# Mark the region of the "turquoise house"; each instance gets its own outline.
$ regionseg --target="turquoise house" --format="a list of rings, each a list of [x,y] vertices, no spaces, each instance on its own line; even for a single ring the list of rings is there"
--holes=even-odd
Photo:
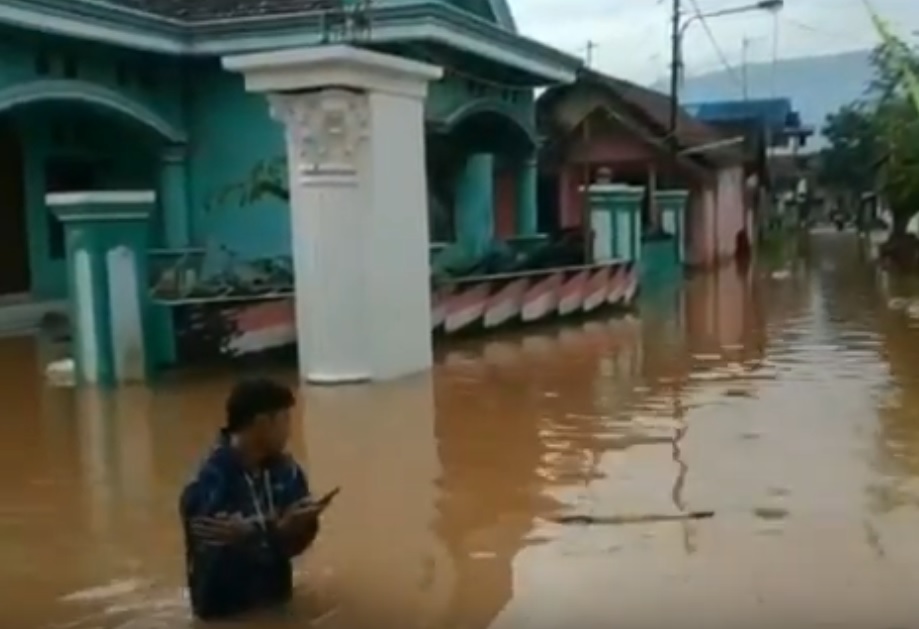
[[[425,112],[426,119],[432,241],[453,242],[475,252],[494,239],[496,204],[511,204],[511,232],[531,236],[536,230],[536,139],[533,91],[536,87],[573,81],[580,61],[518,34],[506,0],[381,0],[371,7],[365,2],[303,0],[1,0],[0,5],[0,208],[5,243],[0,249],[0,300],[9,303],[61,303],[68,295],[65,228],[58,215],[45,206],[47,193],[152,189],[157,195],[145,235],[155,260],[195,259],[194,273],[219,274],[229,260],[247,262],[289,256],[291,248],[281,125],[271,118],[264,97],[244,92],[242,77],[220,68],[223,55],[343,41],[432,63],[445,68],[444,78],[430,86]],[[163,297],[157,307],[168,308],[170,299]],[[510,185],[512,196],[498,193]]]

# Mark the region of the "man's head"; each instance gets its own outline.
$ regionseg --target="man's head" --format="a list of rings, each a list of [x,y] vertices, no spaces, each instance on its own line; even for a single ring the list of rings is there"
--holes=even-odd
[[[268,456],[279,454],[285,449],[290,430],[290,410],[294,404],[294,395],[288,387],[268,379],[251,379],[241,381],[235,385],[226,402],[226,431],[242,440],[261,455]]]

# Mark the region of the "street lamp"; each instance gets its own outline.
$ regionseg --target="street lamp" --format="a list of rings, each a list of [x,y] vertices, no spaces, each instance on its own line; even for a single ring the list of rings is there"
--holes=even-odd
[[[705,13],[695,13],[691,15],[684,21],[682,20],[681,5],[681,0],[673,0],[672,58],[671,73],[671,98],[670,127],[669,131],[671,139],[676,147],[676,135],[679,106],[679,82],[682,65],[682,45],[684,36],[687,30],[693,23],[706,19],[756,11],[769,11],[776,12],[784,8],[784,0],[759,0],[753,3]]]
[[[695,22],[704,19],[726,16],[730,15],[755,11],[780,11],[784,6],[784,0],[761,0],[761,1],[751,4],[714,11],[706,13],[695,13],[682,23],[679,30],[678,36],[681,42],[686,30]]]

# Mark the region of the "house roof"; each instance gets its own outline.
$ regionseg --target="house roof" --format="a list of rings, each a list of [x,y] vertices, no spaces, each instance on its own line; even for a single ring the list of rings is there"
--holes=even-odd
[[[339,10],[346,6],[346,0],[95,0],[106,4],[185,22],[196,22],[220,19],[231,19],[331,11]],[[511,32],[516,32],[516,27],[511,10],[506,0],[484,0],[488,15],[481,16],[486,18],[493,17],[494,24]],[[446,2],[472,14],[477,14],[475,8],[460,0]],[[394,3],[386,0],[380,0],[372,3],[378,6]]]
[[[153,52],[185,56],[225,56],[276,49],[318,45],[332,30],[334,38],[345,34],[338,32],[342,6],[349,10],[356,6],[351,0],[1,0],[0,22],[26,29]],[[372,27],[362,35],[362,44],[374,47],[421,43],[445,47],[475,57],[476,63],[514,73],[527,85],[537,86],[574,80],[582,60],[516,33],[507,0],[356,0],[372,20]],[[331,13],[334,25],[324,18]]]
[[[624,80],[587,69],[579,71],[578,81],[574,84],[550,88],[538,99],[542,107],[575,89],[578,84],[594,85],[605,91],[625,109],[645,130],[649,139],[665,147],[670,135],[671,98],[665,94]],[[708,164],[741,163],[744,158],[741,150],[728,146],[717,148],[717,144],[728,139],[725,134],[693,117],[683,109],[677,111],[676,142],[680,150],[695,149],[712,146],[710,150],[700,151],[692,156],[693,161],[701,161]]]
[[[192,22],[206,20],[250,17],[332,10],[342,5],[341,0],[103,0],[107,3],[128,9],[183,21]]]
[[[693,115],[702,120],[712,122],[746,124],[756,123],[775,133],[811,133],[813,130],[803,126],[799,113],[794,110],[790,99],[783,98],[766,99],[704,102],[687,105],[686,109]]]

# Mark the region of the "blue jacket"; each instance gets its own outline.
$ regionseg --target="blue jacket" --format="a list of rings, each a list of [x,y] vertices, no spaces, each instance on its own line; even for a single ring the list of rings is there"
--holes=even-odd
[[[318,532],[318,524],[297,544],[293,545],[279,535],[271,520],[310,495],[307,480],[302,470],[290,456],[284,455],[264,467],[258,477],[248,475],[235,449],[230,445],[228,436],[222,433],[217,443],[181,496],[180,511],[185,537],[187,580],[193,611],[201,619],[225,617],[263,606],[284,603],[292,594],[292,558],[311,544]],[[250,538],[231,546],[204,545],[191,534],[190,525],[192,518],[237,514],[261,523]]]

